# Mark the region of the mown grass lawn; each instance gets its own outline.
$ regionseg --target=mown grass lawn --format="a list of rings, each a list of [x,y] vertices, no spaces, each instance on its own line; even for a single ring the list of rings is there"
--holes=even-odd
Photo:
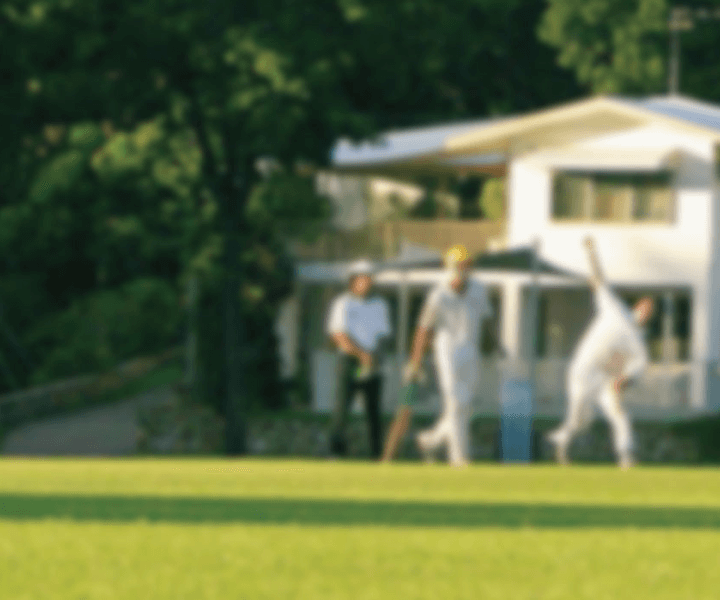
[[[384,598],[563,599],[717,599],[720,595],[720,473],[713,469],[642,467],[624,474],[607,465],[577,467],[477,465],[460,472],[441,465],[397,464],[388,466],[357,462],[190,459],[53,459],[43,460],[1,459],[0,464],[0,596],[4,599],[266,599],[289,598],[368,599]]]

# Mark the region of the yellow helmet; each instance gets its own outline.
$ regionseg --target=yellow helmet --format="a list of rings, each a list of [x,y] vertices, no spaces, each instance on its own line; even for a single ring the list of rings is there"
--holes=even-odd
[[[457,244],[450,248],[445,255],[445,263],[448,268],[451,268],[460,263],[466,261],[470,258],[469,252],[465,246],[461,244]]]

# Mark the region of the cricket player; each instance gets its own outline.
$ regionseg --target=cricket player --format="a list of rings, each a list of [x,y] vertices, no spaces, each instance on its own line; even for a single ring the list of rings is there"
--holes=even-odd
[[[631,312],[625,305],[608,287],[597,259],[593,241],[588,237],[585,242],[592,271],[590,282],[594,294],[595,314],[579,343],[570,362],[567,377],[568,406],[566,418],[560,427],[548,435],[548,439],[555,447],[557,461],[562,464],[568,463],[568,449],[575,434],[590,423],[595,403],[600,408],[612,429],[614,448],[619,465],[623,470],[633,465],[633,439],[630,419],[622,403],[622,391],[633,383],[647,367],[648,357],[641,328],[650,318],[654,309],[654,302],[649,296],[637,301]]]
[[[374,265],[366,260],[360,260],[350,266],[348,290],[333,301],[328,317],[327,331],[340,355],[339,367],[340,389],[336,399],[331,430],[331,454],[338,456],[346,454],[346,447],[344,433],[349,407],[356,391],[360,391],[363,395],[369,427],[371,455],[376,459],[380,457],[382,438],[381,431],[380,408],[382,383],[380,374],[377,368],[384,343],[391,334],[388,306],[384,299],[370,295],[373,282]]]
[[[416,440],[421,452],[427,460],[442,446],[446,446],[449,463],[454,466],[465,466],[469,457],[469,424],[472,408],[472,403],[479,381],[480,353],[480,332],[484,322],[494,315],[484,286],[470,279],[469,274],[471,263],[467,249],[461,245],[455,245],[445,255],[446,279],[430,292],[423,307],[414,337],[410,360],[403,371],[403,383],[407,385],[421,377],[421,361],[432,334],[433,340],[435,365],[443,404],[442,414],[434,427],[418,434]],[[494,331],[491,327],[487,332],[495,346],[499,347]]]

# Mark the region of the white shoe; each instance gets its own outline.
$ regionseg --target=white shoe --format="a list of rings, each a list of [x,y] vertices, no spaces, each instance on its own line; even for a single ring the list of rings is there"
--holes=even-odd
[[[622,456],[618,462],[619,467],[623,471],[627,471],[636,465],[635,460],[630,456]]]
[[[546,435],[546,438],[549,443],[554,446],[556,462],[561,465],[565,465],[569,464],[569,461],[566,444],[562,442],[558,431],[553,431]]]
[[[434,451],[430,449],[427,442],[424,437],[423,432],[419,432],[421,433],[416,434],[415,439],[416,444],[424,462],[427,463],[431,463],[435,462],[436,457]]]

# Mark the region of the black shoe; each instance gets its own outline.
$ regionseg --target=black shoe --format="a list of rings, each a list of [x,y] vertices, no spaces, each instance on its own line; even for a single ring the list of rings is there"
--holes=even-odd
[[[337,438],[332,438],[330,445],[330,455],[333,457],[339,458],[343,457],[347,455],[347,449],[345,441],[341,439]]]

